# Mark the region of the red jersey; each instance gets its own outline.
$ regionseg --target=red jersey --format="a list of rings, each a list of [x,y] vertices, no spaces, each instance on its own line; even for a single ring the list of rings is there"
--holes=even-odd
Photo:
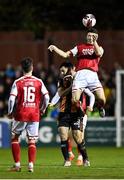
[[[30,122],[36,122],[40,120],[40,109],[42,102],[42,96],[48,93],[48,92],[42,81],[42,80],[39,79],[33,76],[24,76],[14,81],[11,91],[10,95],[12,95],[16,96],[16,111],[14,115],[15,120],[19,121]]]
[[[100,59],[100,57],[96,55],[94,50],[94,46],[90,44],[80,44],[82,45],[78,45],[72,49],[70,51],[73,56],[77,56],[76,71],[78,71],[83,69],[87,69],[97,72],[98,70],[98,66]]]

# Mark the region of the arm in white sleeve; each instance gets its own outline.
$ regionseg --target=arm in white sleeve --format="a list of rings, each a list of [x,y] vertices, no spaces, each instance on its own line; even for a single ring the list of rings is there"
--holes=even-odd
[[[59,93],[57,91],[55,95],[52,99],[51,102],[52,105],[56,105],[60,99]]]
[[[66,58],[70,57],[70,51],[68,51],[66,52],[60,49],[54,45],[50,45],[48,48],[52,53],[52,51],[56,52],[56,53],[64,58]]]
[[[85,89],[84,90],[85,94],[89,96],[90,100],[89,105],[93,110],[93,108],[95,101],[95,97],[93,93],[87,88]]]
[[[10,96],[8,102],[8,114],[12,114],[15,102],[16,97],[18,93],[16,82],[15,80],[14,82],[11,89]]]
[[[87,115],[85,114],[83,118],[83,130],[85,130],[87,123]]]
[[[45,94],[43,97],[43,101],[42,99],[43,103],[42,101],[41,112],[44,113],[45,113],[45,111],[49,103],[49,100],[50,98],[48,94]]]
[[[14,106],[15,102],[16,96],[10,95],[8,102],[8,114],[11,114],[13,111]]]
[[[45,111],[49,103],[50,98],[49,95],[48,91],[45,86],[42,80],[41,81],[42,85],[41,88],[42,98],[41,109],[40,109],[42,113],[45,113]]]

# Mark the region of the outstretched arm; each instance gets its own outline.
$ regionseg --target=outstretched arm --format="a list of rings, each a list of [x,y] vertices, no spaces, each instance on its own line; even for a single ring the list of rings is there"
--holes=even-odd
[[[71,52],[69,51],[65,52],[57,47],[53,45],[51,45],[48,47],[48,51],[49,49],[52,53],[52,51],[56,52],[56,53],[64,58],[66,58],[70,57]]]
[[[50,104],[49,105],[49,106],[53,106],[57,104],[62,96],[64,96],[68,94],[72,88],[70,85],[70,87],[65,89],[64,91],[63,88],[59,88],[55,95],[52,99]]]

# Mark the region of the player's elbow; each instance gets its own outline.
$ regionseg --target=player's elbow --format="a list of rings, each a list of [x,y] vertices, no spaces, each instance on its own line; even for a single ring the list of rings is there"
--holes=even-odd
[[[97,52],[96,55],[100,57],[102,57],[103,53],[99,52]]]
[[[96,55],[100,57],[102,57],[104,52],[102,48],[100,48],[96,51]]]
[[[70,56],[70,52],[68,51],[66,52],[64,52],[63,57],[65,58],[69,58]]]
[[[47,93],[44,98],[46,105],[48,106],[50,99],[50,97]]]

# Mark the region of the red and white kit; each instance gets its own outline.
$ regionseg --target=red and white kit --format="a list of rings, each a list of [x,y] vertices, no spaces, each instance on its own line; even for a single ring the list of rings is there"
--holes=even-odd
[[[49,99],[48,92],[44,84],[41,79],[39,79],[33,76],[24,76],[14,81],[10,94],[9,103],[9,112],[10,114],[12,110],[13,112],[14,104],[15,104],[14,120],[13,123],[12,131],[17,134],[21,133],[25,127],[26,127],[28,135],[31,136],[38,136],[38,131],[40,116],[40,110],[45,111],[43,110],[47,107]],[[28,125],[29,123],[29,129],[28,127],[27,123]]]
[[[78,45],[74,47],[74,48],[70,50],[72,56],[77,56],[76,70],[77,72],[73,82],[73,91],[79,89],[84,89],[86,87],[93,91],[94,90],[97,88],[101,88],[102,86],[100,82],[97,74],[98,70],[98,66],[100,59],[100,57],[96,55],[94,50],[94,46],[90,44],[81,44],[83,45]]]

